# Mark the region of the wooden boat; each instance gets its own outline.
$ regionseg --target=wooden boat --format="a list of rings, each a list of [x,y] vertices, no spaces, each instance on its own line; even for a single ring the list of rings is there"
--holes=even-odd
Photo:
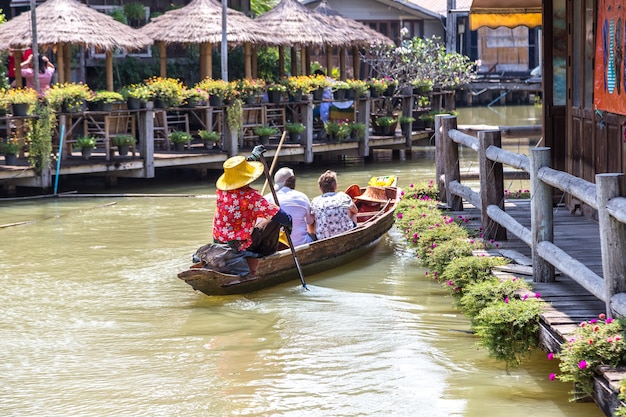
[[[395,218],[394,211],[401,197],[399,189],[394,186],[361,188],[357,186],[351,186],[346,193],[352,196],[359,210],[357,227],[341,234],[296,247],[297,257],[305,277],[343,265],[359,257],[376,245],[393,225]],[[178,277],[197,290],[209,295],[243,294],[266,288],[299,278],[298,273],[291,250],[287,248],[262,258],[246,258],[251,272],[244,277],[219,272],[197,263],[187,270],[179,273]]]

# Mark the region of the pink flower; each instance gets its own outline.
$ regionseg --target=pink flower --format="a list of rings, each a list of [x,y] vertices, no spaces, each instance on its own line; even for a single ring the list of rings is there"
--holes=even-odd
[[[554,353],[550,352],[547,356],[548,360],[553,360],[554,358]]]
[[[535,298],[537,298],[537,299],[541,297],[541,295],[538,291],[536,294],[535,292]]]
[[[599,316],[600,319],[603,320],[607,317],[606,316],[604,313],[601,313]]]
[[[397,217],[400,219],[404,218],[403,217],[403,214],[402,213],[398,213]]]
[[[524,301],[528,298],[528,294],[525,294],[523,297],[523,301]]]
[[[594,324],[598,321],[596,319],[592,319],[589,321],[590,324]]]
[[[593,343],[594,343],[592,339],[589,339],[588,342],[589,345],[593,345]]]
[[[580,322],[579,327],[585,327],[587,323],[588,322],[582,321],[584,322]]]
[[[506,305],[507,304],[509,303],[509,299],[507,296],[504,301]]]
[[[408,186],[411,188],[415,187],[414,186],[414,184],[412,183]]]
[[[587,368],[588,365],[586,361],[585,360],[581,360],[578,364],[579,369],[583,370]]]
[[[610,324],[613,320],[612,318],[607,318],[606,320],[606,324]]]
[[[551,373],[549,376],[549,380],[552,381],[554,381],[556,377],[556,374],[555,373]]]

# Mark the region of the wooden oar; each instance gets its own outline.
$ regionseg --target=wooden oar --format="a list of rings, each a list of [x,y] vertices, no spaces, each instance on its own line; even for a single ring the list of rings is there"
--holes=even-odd
[[[286,136],[286,130],[285,130],[282,135],[277,148],[274,155],[269,171],[269,175],[270,177],[273,173],[278,157],[278,155],[281,149]],[[265,189],[268,184],[268,180],[266,179],[261,191],[261,195],[265,195]]]
[[[285,231],[286,236],[294,259],[295,264],[297,268],[302,285],[305,290],[309,290],[305,282],[304,276],[301,267],[289,232]],[[265,176],[273,197],[276,204],[279,205],[279,203],[272,179],[268,169],[267,164],[263,155],[261,154],[260,160],[263,164]]]

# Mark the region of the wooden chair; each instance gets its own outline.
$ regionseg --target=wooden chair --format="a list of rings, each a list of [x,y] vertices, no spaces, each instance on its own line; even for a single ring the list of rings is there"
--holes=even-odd
[[[166,151],[171,149],[169,134],[173,131],[182,131],[190,134],[188,113],[175,111],[171,112],[167,112],[166,110],[155,110],[154,115],[154,140],[164,142]],[[191,145],[188,142],[188,147]]]
[[[244,107],[242,115],[242,141],[244,147],[249,146],[253,146],[255,142],[257,137],[253,131],[254,127],[264,125],[264,120],[263,107],[259,106],[260,107]]]
[[[129,134],[135,137],[135,129],[134,116],[128,111],[118,111],[108,114],[102,114],[86,115],[84,120],[83,129],[84,136],[94,136],[96,139],[96,147],[104,147],[105,159],[110,161],[112,146],[112,138],[119,135],[125,134]],[[132,146],[131,149],[134,157],[136,151],[135,146]]]

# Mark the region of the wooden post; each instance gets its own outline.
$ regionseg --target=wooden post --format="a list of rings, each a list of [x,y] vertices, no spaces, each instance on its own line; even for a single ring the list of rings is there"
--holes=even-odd
[[[161,41],[159,44],[160,66],[160,76],[164,78],[167,76],[167,50],[165,42]]]
[[[257,79],[258,75],[258,50],[256,46],[252,46],[252,58],[251,56],[252,62],[252,77]]]
[[[16,50],[13,52],[14,56],[14,61],[15,69],[14,67],[15,81],[15,86],[18,88],[22,86],[23,84],[23,78],[21,74],[21,64],[23,61],[23,51],[21,50]]]
[[[105,60],[106,70],[105,69],[106,75],[106,86],[108,91],[113,91],[114,89],[113,78],[113,64],[112,51],[113,50],[110,49],[106,50],[106,56]]]
[[[279,57],[279,78],[283,78],[285,75],[285,61],[284,48],[282,45],[278,47]]]
[[[291,71],[290,76],[294,76],[298,74],[298,67],[297,50],[295,47],[291,47],[290,50],[290,65]]]
[[[538,255],[537,245],[544,241],[553,242],[554,234],[552,203],[552,190],[550,186],[542,182],[538,177],[539,170],[544,166],[549,167],[550,163],[550,148],[544,147],[531,149],[530,158],[531,202],[532,261],[533,265],[533,280],[536,282],[555,282],[555,267]]]
[[[487,211],[488,206],[495,205],[504,211],[504,185],[503,168],[502,164],[489,160],[486,155],[486,151],[489,146],[493,146],[501,148],[501,133],[498,129],[491,131],[478,131],[479,150],[478,154],[479,162],[481,213],[482,226],[485,239],[492,239],[500,241],[507,239],[506,228],[502,227],[488,216]]]
[[[300,74],[298,75],[308,75],[306,68],[307,68],[307,60],[306,58],[308,54],[309,48],[310,47],[303,47],[301,48],[300,61]]]
[[[365,124],[365,128],[364,135],[359,144],[359,156],[364,157],[370,156],[369,138],[370,124],[371,104],[371,100],[368,98],[363,100],[359,99],[356,100],[357,110],[357,122]]]
[[[457,129],[457,120],[455,116],[447,116],[443,115],[441,119],[442,132],[441,143],[442,149],[444,182],[446,202],[452,211],[463,211],[463,206],[462,197],[452,194],[449,184],[453,181],[461,182],[458,151],[458,144],[449,138],[448,132],[453,129]]]
[[[618,293],[626,292],[626,283],[625,262],[626,248],[624,234],[624,224],[612,217],[606,207],[609,200],[620,195],[620,181],[624,176],[620,173],[614,174],[596,174],[596,200],[598,208],[598,213],[603,275],[605,282],[606,306],[606,314],[612,318],[611,297]]]
[[[65,44],[64,48],[65,52],[64,57],[64,73],[65,82],[71,82],[71,53],[70,55],[71,50],[70,45]]]
[[[57,46],[57,67],[58,83],[66,83],[65,76],[65,61],[64,57],[65,51],[65,47],[63,43],[59,43]]]
[[[200,44],[200,76],[201,80],[202,80],[208,77],[212,77],[212,45],[207,42]]]
[[[303,118],[306,128],[301,136],[301,140],[305,139],[304,140],[304,162],[309,164],[313,163],[314,159],[313,144],[313,114],[314,106],[311,95],[308,95],[308,98],[306,108],[304,109],[305,113]]]
[[[326,74],[328,77],[332,77],[333,61],[333,47],[331,46],[327,46],[326,53],[326,65],[327,71],[326,69]]]
[[[307,76],[311,75],[311,49],[312,48],[308,47],[304,50],[306,51],[303,69],[303,75],[307,75]]]
[[[360,68],[360,57],[359,48],[355,46],[354,45],[352,49],[353,57],[353,78],[356,79],[361,79]]]
[[[403,96],[402,101],[402,116],[412,117],[412,111],[414,104],[414,99],[413,95],[409,96]],[[402,132],[405,137],[405,142],[406,148],[410,151],[412,144],[412,128],[406,132]]]
[[[142,110],[138,111],[137,115],[138,121],[139,148],[140,154],[144,160],[144,169],[143,178],[155,178],[154,147],[154,120],[153,103],[148,101],[146,111]]]
[[[443,158],[443,136],[442,115],[435,115],[434,127],[435,135],[434,134],[435,142],[435,169],[436,167],[435,182],[439,191],[439,200],[445,203],[446,193],[445,189],[444,174],[443,167],[444,169]]]
[[[245,78],[252,78],[252,74],[251,55],[251,46],[250,42],[246,42],[244,45],[244,52]]]
[[[340,78],[343,82],[347,79],[346,70],[346,52],[344,47],[340,47],[339,50],[340,70]]]

